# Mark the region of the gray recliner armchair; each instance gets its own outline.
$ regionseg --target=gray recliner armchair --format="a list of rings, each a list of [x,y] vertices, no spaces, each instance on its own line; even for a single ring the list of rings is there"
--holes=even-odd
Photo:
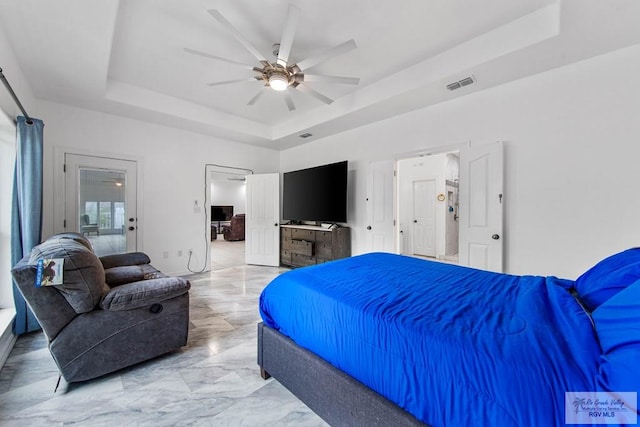
[[[21,293],[47,336],[49,349],[62,375],[67,382],[85,381],[152,358],[184,346],[187,341],[189,317],[189,281],[179,277],[167,277],[151,265],[147,255],[139,252],[97,258],[88,239],[77,233],[63,233],[51,237],[36,247],[11,270]],[[61,285],[36,287],[37,260],[63,258],[63,281]]]

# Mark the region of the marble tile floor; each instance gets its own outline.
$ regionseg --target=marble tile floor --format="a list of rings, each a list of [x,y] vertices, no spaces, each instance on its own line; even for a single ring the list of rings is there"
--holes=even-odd
[[[216,240],[211,241],[210,246],[211,268],[213,270],[217,270],[235,266],[245,264],[245,241],[227,241],[223,239],[223,235],[219,234]]]
[[[90,234],[86,236],[90,241],[95,252],[99,256],[103,256],[127,252],[126,251],[126,238],[124,234],[115,234],[105,235],[105,234],[98,236]]]
[[[259,320],[257,305],[259,293],[269,281],[284,270],[277,268],[241,265],[188,277],[193,285],[190,294],[190,328],[187,346],[160,357],[88,382],[66,384],[63,379],[57,392],[53,393],[58,374],[41,331],[21,336],[0,373],[0,426],[198,426],[327,426],[323,421],[275,380],[262,380],[256,362],[256,324]]]

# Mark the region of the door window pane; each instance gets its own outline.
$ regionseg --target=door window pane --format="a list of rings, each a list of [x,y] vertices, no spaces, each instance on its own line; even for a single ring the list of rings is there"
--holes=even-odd
[[[99,204],[99,216],[100,220],[99,221],[100,229],[104,229],[108,230],[112,229],[112,202],[104,202],[100,201]]]
[[[124,202],[115,202],[114,205],[114,229],[123,229],[125,222],[125,206]]]

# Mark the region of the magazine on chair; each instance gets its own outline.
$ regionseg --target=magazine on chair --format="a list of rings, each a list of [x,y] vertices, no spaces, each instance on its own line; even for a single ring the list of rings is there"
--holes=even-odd
[[[36,280],[35,287],[62,285],[63,281],[63,272],[64,258],[54,258],[50,259],[39,259],[36,266]]]

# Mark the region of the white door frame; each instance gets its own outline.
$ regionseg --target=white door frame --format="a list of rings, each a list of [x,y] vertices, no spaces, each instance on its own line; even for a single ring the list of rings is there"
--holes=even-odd
[[[66,154],[72,154],[84,156],[99,157],[110,159],[119,160],[136,161],[138,172],[136,179],[136,214],[139,220],[137,226],[137,251],[144,251],[144,222],[139,219],[144,218],[143,205],[144,184],[143,174],[139,172],[144,170],[143,159],[135,156],[125,156],[117,154],[97,151],[85,150],[74,147],[55,146],[53,160],[53,190],[49,195],[45,190],[44,201],[44,206],[53,206],[53,223],[48,225],[47,229],[53,234],[64,232],[65,208],[66,197],[65,190],[65,179],[64,166]],[[43,239],[47,237],[43,233]]]
[[[471,144],[471,140],[463,143],[437,147],[425,150],[397,155],[395,161],[395,170],[399,161],[405,159],[422,157],[430,155],[435,155],[444,154],[452,152],[462,152],[463,150],[478,146],[487,146],[491,144],[503,144],[499,141],[478,141]],[[401,210],[399,196],[400,198],[399,180],[396,180],[394,187],[394,198],[396,206],[394,213],[396,219],[400,218],[399,214]],[[400,254],[401,247],[400,243],[402,237],[400,233],[400,229],[397,225],[395,228],[396,238],[396,252]],[[504,236],[507,232],[506,225],[503,221],[499,231],[499,244],[504,246]],[[501,264],[490,267],[494,270],[499,271],[504,271],[504,264]],[[459,236],[459,254],[461,250],[462,240],[462,232]],[[459,184],[458,193],[462,190],[463,183],[460,179]],[[498,193],[503,194],[504,189]],[[504,155],[500,158],[504,160]],[[503,254],[500,258],[503,259]]]
[[[213,201],[212,199],[211,190],[213,180],[211,175],[214,173],[224,174],[230,177],[248,176],[254,173],[252,169],[213,164],[205,164],[205,187],[204,204],[202,208],[205,209],[205,221],[204,225],[205,229],[205,264],[203,271],[210,271],[212,266],[211,239],[211,211],[210,207]],[[246,209],[246,199],[245,201],[245,211]]]
[[[122,248],[123,252],[137,252],[137,231],[139,220],[136,207],[137,203],[137,190],[136,186],[137,176],[137,162],[128,160],[117,159],[94,156],[79,155],[74,153],[65,153],[65,217],[63,224],[66,231],[80,232],[79,214],[80,210],[81,180],[81,171],[86,170],[120,172],[125,175],[124,190],[124,201],[126,208],[126,218],[123,218],[123,231],[126,246]]]

